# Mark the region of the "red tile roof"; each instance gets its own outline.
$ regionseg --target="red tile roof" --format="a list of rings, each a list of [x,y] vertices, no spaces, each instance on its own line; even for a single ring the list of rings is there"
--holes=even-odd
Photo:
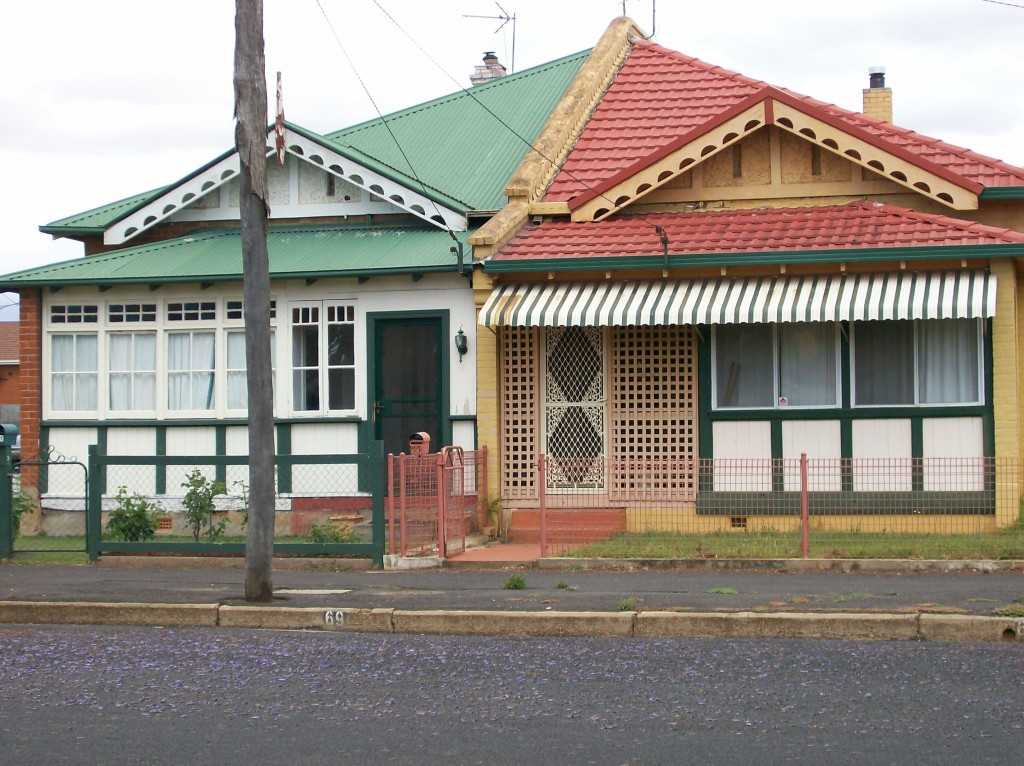
[[[617,76],[594,111],[577,142],[546,195],[548,201],[565,201],[608,179],[682,135],[709,122],[724,111],[770,85],[645,41],[636,42]],[[1024,186],[1024,169],[971,151],[789,91],[780,89],[848,124],[983,186]]]
[[[4,362],[8,362],[19,359],[19,322],[0,322],[0,363]]]
[[[661,225],[667,233],[671,255],[723,253],[938,246],[1024,244],[1024,233],[940,215],[919,212],[881,203],[858,201],[842,205],[787,208],[736,209],[710,212],[623,214],[598,222],[577,222],[561,219],[525,227],[494,256],[495,261],[508,261],[662,255],[662,248],[654,225]]]

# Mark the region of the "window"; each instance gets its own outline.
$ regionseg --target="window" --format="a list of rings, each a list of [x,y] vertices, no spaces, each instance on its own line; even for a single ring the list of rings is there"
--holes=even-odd
[[[226,333],[227,408],[231,410],[246,410],[248,406],[247,375],[246,344],[244,330],[236,330]],[[276,370],[276,358],[275,337],[272,331],[271,336],[271,356],[272,370]]]
[[[92,333],[58,334],[51,336],[51,405],[55,411],[92,411],[97,409],[97,380],[98,360],[97,335]]]
[[[167,335],[168,369],[168,408],[173,411],[196,411],[213,410],[215,402],[215,336],[213,331],[173,332]]]
[[[150,411],[155,409],[156,333],[114,333],[109,336],[109,406],[112,411]]]
[[[131,304],[108,304],[108,322],[115,324],[123,323],[156,322],[157,310],[156,304],[147,304],[133,303]]]
[[[355,409],[355,350],[354,345],[355,309],[352,305],[327,303],[320,305],[295,306],[292,310],[292,341],[293,407],[296,412],[321,411],[324,401],[330,411],[349,411]]]
[[[225,310],[226,318],[230,320],[244,320],[244,303],[240,300],[227,300],[225,306]],[[276,301],[270,300],[270,319],[276,319]]]
[[[295,411],[316,411],[320,409],[319,363],[320,363],[319,307],[315,306],[294,307],[292,315],[293,403]]]
[[[833,323],[719,325],[714,328],[714,344],[715,408],[834,407],[838,405],[837,326]]]
[[[879,321],[854,323],[853,363],[854,367],[854,397],[856,406],[873,406],[929,404],[973,404],[981,402],[980,321],[965,319],[958,320]]]
[[[353,410],[355,405],[354,306],[330,305],[327,307],[328,381],[329,398],[329,410]]]
[[[207,302],[173,302],[167,304],[167,321],[185,321],[216,320],[216,302],[209,301]]]
[[[67,305],[51,305],[50,320],[52,324],[94,324],[98,322],[98,305],[69,304]]]

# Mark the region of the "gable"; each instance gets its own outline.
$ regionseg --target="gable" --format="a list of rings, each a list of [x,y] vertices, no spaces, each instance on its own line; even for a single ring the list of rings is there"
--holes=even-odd
[[[629,169],[685,135],[706,131],[764,93],[773,92],[776,100],[836,132],[856,138],[860,145],[871,146],[901,160],[897,163],[874,156],[886,169],[886,176],[893,170],[910,178],[902,162],[927,169],[930,174],[971,190],[975,197],[983,188],[1024,186],[1024,169],[900,128],[716,67],[645,41],[638,41],[581,133],[572,152],[548,190],[546,201],[568,202],[625,175]],[[950,190],[944,189],[955,201],[937,200],[948,206],[970,209],[970,201],[958,200]],[[806,128],[818,135],[819,131],[803,118],[795,131]],[[779,115],[793,121],[792,115]]]
[[[384,203],[393,212],[409,213],[439,228],[461,231],[466,229],[465,215],[442,201],[414,190],[391,175],[380,172],[344,154],[321,137],[290,124],[285,129],[286,154],[313,165],[319,170],[360,189],[367,198]],[[225,197],[220,188],[237,179],[240,168],[237,152],[229,151],[116,220],[103,231],[104,245],[119,245],[128,242],[139,234],[168,219],[177,212],[195,206],[215,192]],[[267,157],[273,153],[273,147],[267,146]]]

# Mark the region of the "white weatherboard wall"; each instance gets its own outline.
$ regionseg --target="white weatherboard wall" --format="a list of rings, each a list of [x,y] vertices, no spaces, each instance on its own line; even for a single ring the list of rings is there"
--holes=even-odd
[[[771,491],[771,430],[769,421],[718,421],[713,423],[713,445],[715,461],[725,461],[715,466],[714,477],[714,491]],[[763,461],[762,465],[754,466],[754,461]]]
[[[154,428],[145,427],[115,428],[107,429],[107,454],[112,455],[150,456],[156,453],[156,432]],[[107,470],[107,494],[115,496],[120,486],[125,485],[130,493],[136,492],[147,495],[153,495],[156,491],[156,468],[152,466],[109,466]]]
[[[322,454],[354,454],[358,452],[358,423],[312,423],[292,425],[292,453],[299,455]],[[292,470],[293,495],[354,495],[358,490],[358,469],[357,465],[315,464],[315,465],[295,465]]]
[[[176,419],[209,419],[211,424],[221,419],[244,417],[246,412],[227,410],[226,331],[243,329],[242,321],[226,319],[225,301],[241,299],[241,283],[230,283],[202,289],[197,285],[166,285],[154,293],[143,286],[117,287],[101,293],[97,288],[70,287],[44,297],[43,418],[48,421],[92,419],[112,423],[118,419],[154,418],[171,424]],[[278,417],[317,418],[343,416],[367,417],[367,314],[373,312],[403,312],[446,309],[449,313],[449,337],[442,339],[449,347],[450,414],[456,416],[476,416],[476,320],[472,292],[466,279],[454,273],[425,274],[417,283],[407,276],[374,278],[361,285],[354,279],[325,279],[308,286],[303,280],[273,282],[272,297],[277,303],[277,317],[273,321],[276,359],[275,380],[275,413]],[[156,411],[110,411],[107,369],[108,344],[103,338],[98,345],[98,408],[86,411],[53,411],[50,378],[52,333],[83,332],[105,334],[110,331],[155,331],[157,335]],[[309,412],[294,411],[292,393],[292,341],[290,304],[326,300],[351,304],[355,310],[356,397],[353,410]],[[209,411],[174,412],[167,409],[167,332],[212,329],[216,335],[216,405]],[[157,304],[158,321],[151,323],[110,325],[107,321],[107,305],[133,302]],[[166,318],[166,304],[187,300],[216,302],[217,320],[169,323]],[[97,324],[50,325],[50,305],[90,304],[99,305],[100,320]],[[461,363],[454,347],[454,337],[460,328],[467,336],[469,348]],[[472,423],[458,426],[461,446],[471,446]]]
[[[853,487],[855,491],[910,491],[912,487],[912,473],[910,460],[912,456],[911,420],[902,418],[881,418],[877,419],[852,420]]]
[[[802,453],[807,453],[808,458],[820,461],[809,468],[808,487],[810,491],[837,491],[841,489],[841,473],[840,469],[841,447],[840,424],[839,420],[784,420],[781,425],[783,458],[789,461],[798,461]],[[800,491],[800,477],[799,470],[793,467],[795,463],[787,462],[784,477],[784,490],[789,491]]]
[[[246,426],[230,426],[225,429],[225,450],[227,455],[248,456],[248,430]],[[226,471],[226,488],[229,494],[235,495],[239,494],[239,482],[249,485],[249,473],[247,465],[229,466]],[[275,455],[277,451],[277,429],[274,428]]]
[[[924,418],[922,422],[923,458],[945,458],[931,463],[926,459],[924,473],[924,490],[929,491],[947,490],[978,491],[984,490],[983,443],[983,427],[981,417],[952,417],[948,418]]]
[[[52,459],[59,461],[76,461],[88,466],[88,447],[97,443],[97,429],[75,427],[73,428],[51,428],[50,433],[50,443],[52,450]],[[78,465],[56,466],[50,465],[48,469],[47,496],[84,498],[85,488],[85,473]]]
[[[216,454],[216,428],[211,427],[184,427],[167,429],[166,444],[166,455],[190,455],[203,456]],[[186,490],[181,486],[194,467],[178,466],[168,466],[166,474],[167,494],[171,496],[182,496]],[[212,465],[197,466],[204,476],[213,481],[216,477],[216,468]]]

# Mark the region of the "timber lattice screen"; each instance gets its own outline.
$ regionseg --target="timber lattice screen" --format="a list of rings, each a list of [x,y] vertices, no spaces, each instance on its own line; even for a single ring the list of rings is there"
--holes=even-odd
[[[501,373],[502,452],[501,459],[502,497],[510,498],[533,498],[537,495],[536,476],[537,444],[538,439],[537,416],[539,404],[538,375],[538,334],[535,328],[506,327],[501,329]]]
[[[697,358],[695,332],[688,326],[618,327],[612,329],[611,358],[611,453],[614,470],[611,480],[611,495],[619,500],[638,495],[649,497],[654,493],[666,499],[692,499],[696,495],[697,423]]]

